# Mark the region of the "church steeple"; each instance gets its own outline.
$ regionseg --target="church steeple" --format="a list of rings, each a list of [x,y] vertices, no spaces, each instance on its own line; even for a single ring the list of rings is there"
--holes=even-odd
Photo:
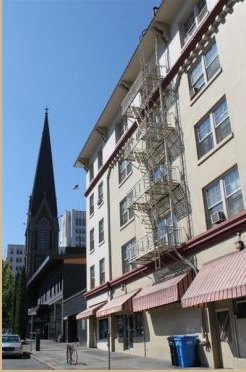
[[[58,229],[57,206],[54,175],[50,137],[48,117],[48,110],[46,107],[45,112],[45,117],[43,130],[34,181],[33,188],[29,203],[28,217],[26,235],[26,266],[27,276],[30,277],[38,268],[48,255],[56,254],[58,251]]]

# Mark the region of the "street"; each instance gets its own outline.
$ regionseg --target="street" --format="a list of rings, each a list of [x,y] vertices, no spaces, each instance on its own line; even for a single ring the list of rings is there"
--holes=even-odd
[[[26,358],[6,357],[2,359],[2,370],[46,370],[50,369],[48,366],[38,361],[31,358]]]

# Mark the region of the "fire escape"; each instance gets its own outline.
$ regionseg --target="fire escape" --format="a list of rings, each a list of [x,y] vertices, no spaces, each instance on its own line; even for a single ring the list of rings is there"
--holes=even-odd
[[[177,113],[174,109],[176,102],[176,94],[171,85],[164,89],[162,87],[163,78],[167,72],[167,67],[159,65],[158,48],[159,43],[165,41],[163,36],[155,35],[155,58],[153,62],[146,63],[144,53],[144,35],[140,39],[139,47],[140,65],[140,73],[128,92],[122,103],[122,114],[126,116],[128,121],[137,123],[137,128],[124,147],[122,154],[123,159],[132,162],[141,172],[140,179],[127,194],[128,208],[134,210],[135,215],[140,218],[141,224],[144,228],[144,236],[133,245],[130,252],[130,262],[136,264],[145,264],[154,260],[156,270],[161,269],[161,256],[176,249],[186,240],[185,229],[181,225],[182,219],[189,214],[189,210],[185,183],[184,170],[180,159],[182,155],[182,140],[179,133],[179,119]]]

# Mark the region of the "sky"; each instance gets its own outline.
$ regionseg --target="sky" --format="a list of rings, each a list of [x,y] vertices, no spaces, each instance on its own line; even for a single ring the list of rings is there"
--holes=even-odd
[[[138,45],[139,37],[143,30],[147,28],[153,16],[153,7],[160,5],[161,0],[2,0],[2,257],[6,258],[7,244],[25,244],[25,234],[29,197],[31,196],[45,115],[45,107],[48,107],[50,132],[55,180],[58,211],[58,216],[62,215],[66,210],[77,209],[85,210],[85,170],[74,167],[75,161],[109,99],[115,87]],[[80,185],[78,190],[72,190],[76,184]]]

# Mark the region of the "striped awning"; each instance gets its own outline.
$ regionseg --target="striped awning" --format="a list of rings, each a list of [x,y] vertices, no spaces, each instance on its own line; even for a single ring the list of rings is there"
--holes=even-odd
[[[226,255],[209,262],[205,264],[197,275],[182,299],[182,307],[188,307],[205,306],[207,303],[222,300],[242,297],[246,295],[246,249],[242,250],[242,251]]]
[[[93,316],[95,316],[97,310],[101,308],[105,303],[104,301],[103,303],[97,304],[92,306],[81,312],[76,315],[76,318],[77,320],[82,319],[87,319]]]
[[[132,304],[132,298],[138,291],[139,290],[132,292],[131,292],[122,296],[121,296],[114,298],[103,306],[103,307],[96,312],[96,316],[97,318],[106,317],[113,314],[118,313],[127,312],[131,312],[133,311]]]
[[[180,301],[180,300],[190,284],[192,280],[192,275],[190,271],[185,273],[166,280],[162,282],[148,286],[142,289],[133,299],[133,310],[134,312],[146,310],[175,302]]]

